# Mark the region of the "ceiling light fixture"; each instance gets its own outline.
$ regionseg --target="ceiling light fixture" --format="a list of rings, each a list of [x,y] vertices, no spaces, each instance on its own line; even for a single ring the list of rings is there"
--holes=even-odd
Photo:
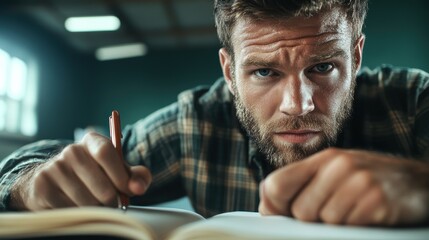
[[[67,31],[74,32],[81,32],[104,31],[114,31],[120,28],[120,20],[115,16],[89,16],[85,17],[71,17],[65,20],[65,27]]]
[[[95,53],[96,58],[101,61],[117,59],[135,57],[142,56],[146,54],[147,52],[147,48],[145,44],[141,43],[135,43],[131,44],[125,44],[98,48]]]

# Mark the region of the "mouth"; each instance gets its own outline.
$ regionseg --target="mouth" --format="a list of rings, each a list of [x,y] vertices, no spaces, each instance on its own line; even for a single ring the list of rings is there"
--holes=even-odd
[[[318,136],[322,133],[318,130],[302,129],[297,129],[299,130],[290,130],[278,132],[275,132],[274,135],[281,139],[283,141],[285,141],[291,143],[305,143]]]

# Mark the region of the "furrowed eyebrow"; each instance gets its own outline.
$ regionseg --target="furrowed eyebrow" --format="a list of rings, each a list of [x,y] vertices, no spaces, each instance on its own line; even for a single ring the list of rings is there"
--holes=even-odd
[[[241,67],[245,67],[254,66],[265,68],[274,68],[279,67],[279,63],[274,61],[267,61],[261,58],[255,57],[248,57],[241,65]]]
[[[316,62],[314,63],[325,61],[325,60],[337,57],[340,57],[347,58],[347,54],[344,50],[340,49],[324,54],[320,54],[312,56],[309,58],[310,62]]]
[[[248,57],[241,65],[242,68],[251,67],[255,67],[253,66],[264,68],[276,68],[280,67],[280,65],[277,61],[266,60],[262,58],[259,58],[256,56],[252,57]],[[340,49],[338,49],[333,51],[322,54],[313,55],[309,57],[309,62],[314,63],[322,62],[332,58],[339,57],[347,58],[347,54],[344,50]]]

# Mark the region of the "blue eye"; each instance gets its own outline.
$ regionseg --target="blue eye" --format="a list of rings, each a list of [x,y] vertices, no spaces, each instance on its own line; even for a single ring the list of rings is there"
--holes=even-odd
[[[318,64],[313,67],[312,70],[319,73],[326,73],[333,69],[333,64],[329,63],[320,63],[322,64]]]
[[[269,69],[259,69],[255,71],[255,74],[259,77],[266,77],[272,75],[272,71]]]

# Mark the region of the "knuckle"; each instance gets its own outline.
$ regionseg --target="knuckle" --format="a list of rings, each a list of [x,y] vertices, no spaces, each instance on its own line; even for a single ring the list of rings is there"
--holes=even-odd
[[[67,165],[66,160],[62,159],[58,159],[50,164],[49,167],[42,171],[46,172],[50,173],[49,174],[54,176],[58,176],[58,174],[61,174],[65,172],[66,166],[65,167],[66,163]]]
[[[113,188],[109,188],[105,187],[107,188],[100,189],[99,195],[98,197],[99,201],[105,205],[110,205],[114,202],[117,197],[117,192]]]
[[[71,164],[71,162],[79,161],[82,160],[79,156],[82,151],[82,147],[78,144],[71,144],[67,146],[66,146],[60,154],[54,159],[56,163],[64,165]]]
[[[306,208],[305,204],[303,204],[299,201],[294,201],[291,207],[291,209],[292,215],[298,219],[305,221],[314,221],[316,220],[316,216],[309,211],[308,208]]]
[[[340,169],[340,170],[347,171],[355,168],[356,167],[356,163],[352,157],[349,156],[351,155],[346,154],[342,153],[344,154],[340,154],[338,158],[336,159],[336,163]]]
[[[278,183],[279,182],[272,178],[274,177],[268,177],[265,181],[265,192],[268,198],[276,200],[281,200],[282,198],[283,189],[282,188]]]
[[[363,171],[356,172],[354,177],[355,179],[354,183],[356,188],[360,188],[360,189],[368,187],[372,185],[373,181],[373,177],[372,173],[366,170],[361,170]]]
[[[82,141],[84,142],[93,141],[95,139],[99,138],[100,136],[99,134],[93,131],[91,131],[87,133],[83,136]]]
[[[282,186],[279,181],[275,181],[277,180],[273,176],[269,176],[265,181],[264,186],[264,195],[262,198],[264,205],[263,205],[268,212],[272,214],[290,215],[289,207],[289,204],[288,199],[285,198],[284,194],[284,190]]]
[[[337,155],[337,157],[333,158],[327,165],[325,169],[328,169],[334,172],[349,172],[354,170],[355,168],[356,170],[356,162],[352,159],[354,158],[349,157],[349,155],[345,154],[339,154],[341,155]]]
[[[351,169],[356,168],[357,164],[355,163],[357,163],[354,158],[350,155],[346,153],[339,154],[342,165],[345,169]]]
[[[112,147],[110,142],[102,141],[97,141],[97,143],[91,146],[91,150],[92,156],[100,162],[104,162],[108,160],[112,153],[115,153],[112,151]]]
[[[46,166],[40,171],[45,173],[43,174],[49,175],[53,178],[57,178],[61,176],[62,175],[66,175],[73,167],[76,163],[75,162],[80,160],[79,158],[75,157],[75,155],[74,154],[70,154],[70,150],[66,150],[68,151],[60,156],[58,156],[58,155],[49,161]]]
[[[325,150],[328,155],[335,155],[339,154],[340,150],[337,148],[333,147],[329,147],[329,148]]]
[[[34,179],[35,187],[38,188],[43,187],[43,184],[48,183],[50,178],[51,172],[49,168],[51,167],[45,167],[47,168],[40,169],[35,175],[35,181]]]
[[[320,214],[321,221],[331,224],[340,224],[342,219],[338,211],[332,208],[323,208]]]
[[[79,150],[79,146],[76,144],[71,144],[67,146],[63,149],[62,154],[63,156],[72,155],[76,155]]]
[[[374,187],[373,187],[371,191],[371,197],[375,205],[376,204],[383,205],[385,203],[386,199],[385,194],[382,188],[378,185]]]

